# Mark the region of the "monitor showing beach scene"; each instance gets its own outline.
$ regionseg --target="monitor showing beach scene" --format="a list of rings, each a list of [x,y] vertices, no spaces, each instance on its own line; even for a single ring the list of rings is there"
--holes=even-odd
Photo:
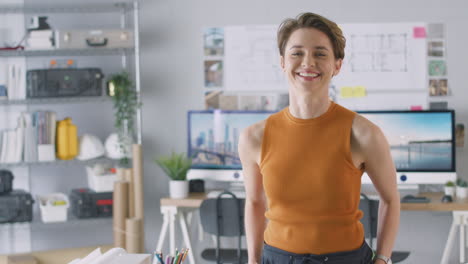
[[[389,143],[391,152],[397,171],[455,171],[454,140],[454,124],[453,111],[389,111],[387,112],[360,112],[360,114],[371,121],[379,127],[385,135]]]

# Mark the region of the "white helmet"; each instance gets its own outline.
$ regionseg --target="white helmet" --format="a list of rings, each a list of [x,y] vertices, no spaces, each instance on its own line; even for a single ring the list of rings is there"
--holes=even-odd
[[[87,160],[96,158],[104,155],[105,153],[104,147],[100,139],[97,137],[93,135],[89,134],[83,134],[80,138],[80,152],[78,156],[77,155],[77,159],[82,160]]]
[[[126,156],[122,149],[119,145],[119,138],[117,133],[113,133],[108,136],[108,137],[105,142],[106,156],[112,159],[121,159],[125,157]],[[124,144],[127,143],[125,147],[127,152],[127,158],[131,157],[131,148],[129,143],[128,145],[128,139],[124,140]]]

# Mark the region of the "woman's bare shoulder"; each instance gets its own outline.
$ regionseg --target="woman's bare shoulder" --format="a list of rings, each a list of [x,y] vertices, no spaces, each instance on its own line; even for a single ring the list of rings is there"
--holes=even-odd
[[[266,122],[266,120],[262,120],[249,126],[242,131],[241,136],[244,140],[243,141],[250,147],[255,147],[261,145],[262,140]]]
[[[266,120],[261,121],[256,123],[248,127],[243,130],[240,136],[238,150],[243,165],[247,166],[249,164],[255,164],[253,163],[259,164],[260,160],[261,150],[262,146],[263,134],[265,128]]]
[[[384,135],[379,127],[375,124],[360,114],[356,114],[352,127],[353,136],[358,140],[361,145],[366,145],[371,144],[384,138]]]

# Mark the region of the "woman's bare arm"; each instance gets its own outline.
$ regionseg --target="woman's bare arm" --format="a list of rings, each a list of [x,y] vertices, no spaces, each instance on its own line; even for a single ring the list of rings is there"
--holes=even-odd
[[[253,264],[260,263],[263,245],[264,233],[266,225],[265,210],[266,212],[266,200],[263,187],[262,177],[259,166],[264,122],[261,122],[245,129],[240,136],[238,148],[243,170],[243,175],[246,192],[245,217],[245,225],[248,253],[249,258],[248,263]]]
[[[390,152],[390,148],[386,138],[380,129],[365,118],[357,116],[353,128],[354,135],[359,144],[364,160],[365,169],[380,196],[380,202],[378,216],[377,247],[377,253],[385,256],[390,257],[398,231],[400,215],[400,200],[399,193],[397,189],[396,178],[396,170]],[[382,260],[378,260],[374,263],[384,263]]]

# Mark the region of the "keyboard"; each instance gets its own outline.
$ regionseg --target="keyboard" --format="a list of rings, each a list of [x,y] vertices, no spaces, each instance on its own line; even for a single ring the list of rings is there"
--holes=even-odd
[[[207,195],[207,198],[217,198],[222,191],[217,190],[213,191],[209,191]],[[229,191],[231,192],[238,198],[245,198],[246,196],[245,191]],[[232,196],[226,194],[226,195],[221,196],[224,198],[231,198]]]
[[[426,197],[420,197],[422,196],[416,197],[418,196],[406,195],[408,196],[404,196],[401,200],[401,202],[406,203],[429,203],[430,201],[430,199]]]

